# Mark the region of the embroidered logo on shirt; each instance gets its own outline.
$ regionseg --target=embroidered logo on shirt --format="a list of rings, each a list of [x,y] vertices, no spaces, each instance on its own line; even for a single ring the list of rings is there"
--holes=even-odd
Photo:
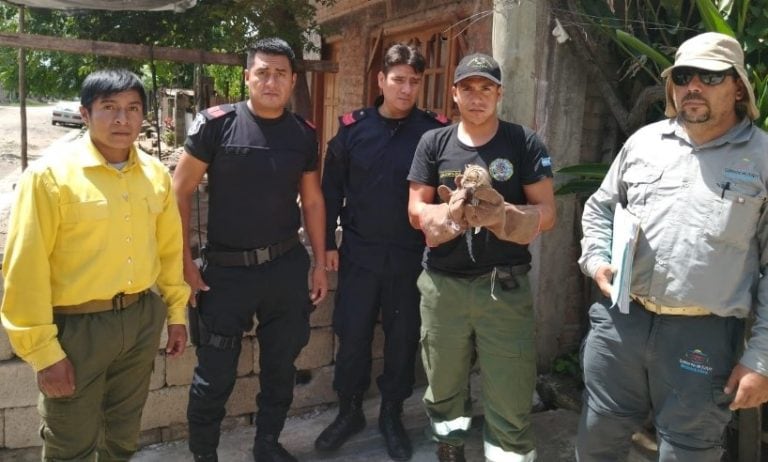
[[[709,364],[709,357],[705,353],[698,349],[687,351],[679,360],[679,365],[681,369],[692,372],[704,375],[710,375],[713,369]]]
[[[497,181],[505,181],[510,179],[514,173],[514,168],[512,163],[508,159],[502,158],[497,158],[490,163],[489,167],[489,171],[492,177]]]
[[[205,118],[202,113],[198,113],[195,118],[191,126],[188,131],[187,135],[190,136],[195,135],[200,129],[205,122]]]

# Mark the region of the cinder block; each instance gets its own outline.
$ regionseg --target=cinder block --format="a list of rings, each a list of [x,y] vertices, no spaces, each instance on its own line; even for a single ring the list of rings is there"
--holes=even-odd
[[[335,305],[335,291],[330,291],[325,298],[315,309],[310,316],[310,326],[314,328],[317,327],[326,327],[332,325],[333,310]]]
[[[294,386],[294,399],[291,408],[295,410],[321,404],[336,402],[337,398],[332,386],[334,369],[332,365],[311,370],[312,378],[308,383]]]
[[[251,337],[245,337],[242,339],[241,350],[237,367],[237,376],[240,377],[247,376],[253,372],[254,362],[254,349],[252,344],[256,342],[255,338]]]
[[[0,325],[0,361],[7,360],[13,358],[14,354],[6,332],[4,328]]]
[[[166,358],[164,354],[158,354],[155,356],[153,370],[150,381],[150,390],[156,390],[163,387],[165,385],[166,365]]]
[[[383,358],[384,354],[384,350],[385,338],[383,330],[381,323],[377,323],[374,328],[374,334],[372,344],[372,358],[376,359],[379,358]]]
[[[234,389],[227,403],[226,407],[227,415],[232,416],[236,416],[256,412],[256,396],[260,389],[259,381],[257,376],[237,378]]]
[[[188,385],[191,383],[197,360],[195,347],[188,347],[181,356],[174,358],[166,358],[166,382],[169,386]]]
[[[188,398],[188,386],[176,386],[174,387],[167,387],[149,392],[149,396],[143,410],[141,425],[141,430],[146,430],[154,428],[163,427],[173,424],[186,422],[186,413]]]
[[[147,430],[140,432],[138,443],[138,447],[143,447],[154,444],[161,443],[162,441],[162,429],[158,428]]]
[[[253,363],[253,372],[257,375],[260,371],[260,365],[259,361],[260,355],[260,349],[258,341],[255,337],[252,342],[252,346],[253,356],[252,355]]]
[[[167,328],[167,324],[164,324],[163,328],[162,328],[158,346],[159,351],[160,350],[165,350],[167,344],[168,338]]]
[[[161,440],[164,442],[178,441],[179,440],[188,439],[189,435],[188,425],[186,423],[182,424],[173,424],[167,427],[160,429],[161,433]]]
[[[15,408],[36,405],[38,396],[38,390],[36,382],[36,376],[32,368],[24,362],[17,359],[0,362],[0,408]]]
[[[4,410],[6,423],[5,428],[5,447],[10,448],[23,448],[28,447],[41,446],[42,442],[39,435],[41,419],[35,406],[21,407]]]
[[[334,335],[331,328],[318,328],[311,330],[310,338],[308,344],[303,349],[295,363],[297,369],[302,370],[313,369],[331,364],[333,359],[334,343]]]

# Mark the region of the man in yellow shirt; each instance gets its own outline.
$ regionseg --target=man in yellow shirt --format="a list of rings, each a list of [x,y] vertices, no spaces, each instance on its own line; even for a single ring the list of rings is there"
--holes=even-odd
[[[134,143],[140,131],[146,105],[146,92],[137,76],[123,69],[93,72],[82,84],[80,112],[88,127],[88,133],[61,152],[50,155],[28,169],[22,177],[12,214],[3,265],[5,291],[0,314],[15,352],[35,369],[41,395],[38,408],[42,418],[43,460],[128,461],[137,448],[140,420],[163,324],[168,319],[168,340],[165,350],[169,357],[179,356],[186,346],[185,305],[190,292],[182,274],[182,239],[180,219],[167,169],[157,160],[136,150]],[[162,298],[149,289],[157,286]]]

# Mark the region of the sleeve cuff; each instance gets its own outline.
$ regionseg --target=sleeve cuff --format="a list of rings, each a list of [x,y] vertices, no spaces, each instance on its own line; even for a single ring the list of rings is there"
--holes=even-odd
[[[186,325],[186,306],[181,306],[179,307],[168,307],[167,325],[179,324]]]
[[[768,364],[763,356],[753,350],[747,349],[740,360],[740,364],[750,369],[759,373],[764,376],[768,377]]]
[[[34,352],[22,357],[22,359],[31,365],[35,372],[38,372],[62,360],[67,356],[61,347],[58,341],[53,341],[48,345]]]

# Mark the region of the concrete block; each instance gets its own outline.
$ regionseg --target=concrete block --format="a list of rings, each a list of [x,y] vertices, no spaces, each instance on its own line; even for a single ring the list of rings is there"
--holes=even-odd
[[[0,325],[0,361],[6,360],[10,359],[14,357],[14,353],[11,346],[6,332],[4,328]]]
[[[168,442],[181,440],[188,439],[189,435],[188,424],[173,424],[169,426],[160,429],[161,433],[161,438],[162,442]]]
[[[36,376],[32,368],[27,364],[19,359],[0,362],[0,408],[17,408],[36,405],[38,396],[38,390],[36,382]]]
[[[181,356],[174,358],[166,358],[166,382],[169,386],[188,385],[191,383],[197,360],[195,347],[188,347]]]
[[[252,355],[253,363],[253,372],[257,375],[260,371],[260,366],[259,362],[260,354],[260,350],[258,341],[254,338],[252,342],[252,346],[253,356]]]
[[[166,358],[164,354],[157,354],[154,360],[153,370],[150,381],[150,390],[156,390],[163,387],[165,385],[166,369]]]
[[[315,309],[310,316],[310,323],[311,327],[326,327],[332,325],[333,310],[335,305],[335,291],[330,291],[326,297]]]
[[[159,350],[165,350],[167,344],[168,338],[167,330],[167,326],[165,323],[162,329],[160,337],[158,347]]]
[[[165,387],[158,390],[150,391],[149,396],[143,410],[141,425],[141,430],[147,430],[160,427],[165,427],[171,424],[186,422],[186,413],[188,398],[188,386],[176,386],[174,387]]]
[[[331,364],[333,360],[334,344],[334,335],[331,328],[323,328],[311,329],[310,338],[308,343],[301,352],[295,363],[296,368],[299,370],[313,369]]]
[[[292,409],[296,410],[316,405],[336,402],[338,398],[332,387],[334,369],[332,365],[311,370],[312,377],[308,382],[294,387],[294,399],[292,405]]]
[[[141,448],[149,445],[156,444],[163,442],[162,437],[162,429],[158,428],[147,430],[140,432],[139,436],[138,445]]]
[[[259,381],[257,376],[237,378],[234,389],[226,405],[226,413],[230,416],[235,416],[252,413],[256,411],[256,396],[260,389]]]
[[[254,364],[254,350],[252,344],[256,343],[256,339],[252,337],[245,337],[242,339],[241,350],[237,366],[237,376],[240,377],[247,376],[253,372]]]
[[[24,448],[28,447],[41,446],[42,442],[39,433],[41,419],[35,406],[19,407],[11,409],[6,409],[4,413],[6,422],[5,427],[5,447],[10,448]]]
[[[374,328],[374,334],[372,344],[372,358],[376,359],[379,358],[383,358],[384,354],[384,348],[385,338],[383,330],[381,323],[377,323]]]

